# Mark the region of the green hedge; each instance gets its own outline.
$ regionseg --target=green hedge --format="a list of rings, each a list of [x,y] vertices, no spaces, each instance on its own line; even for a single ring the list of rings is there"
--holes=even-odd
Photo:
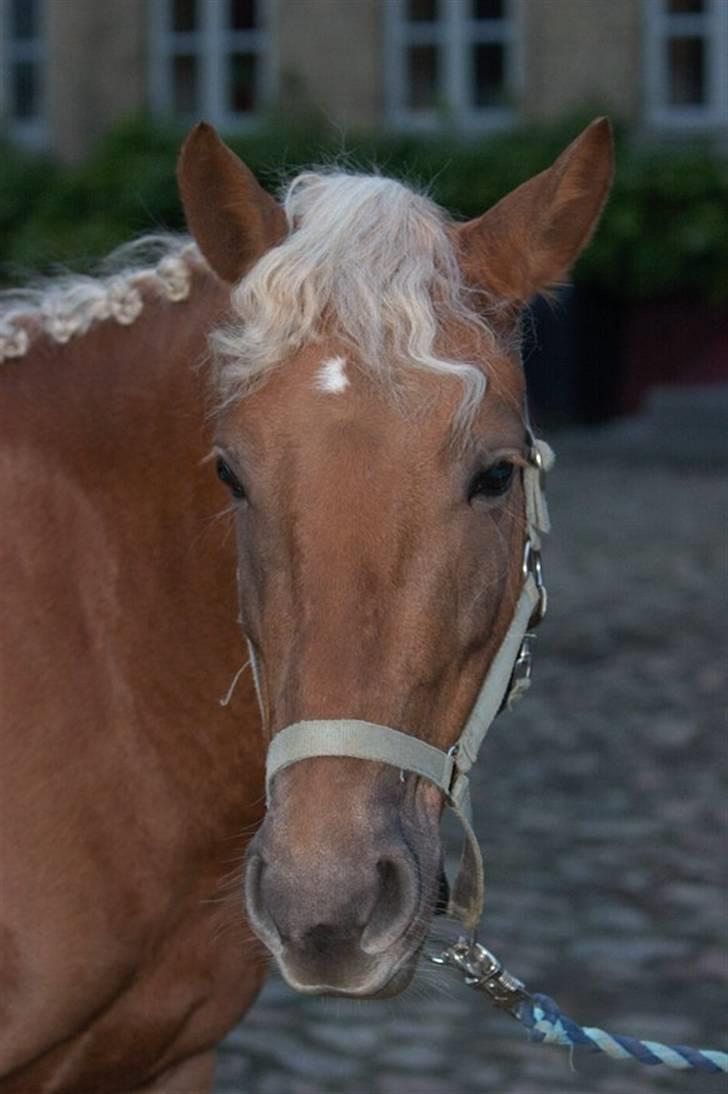
[[[65,169],[4,145],[0,146],[0,275],[6,283],[32,269],[51,270],[64,263],[79,268],[138,233],[183,227],[174,181],[174,161],[183,133],[142,119],[126,123],[110,134],[86,165]],[[622,133],[618,134],[618,168],[615,188],[599,232],[575,271],[576,280],[630,300],[682,292],[715,301],[728,299],[728,159],[706,145],[644,146]],[[525,127],[477,139],[412,135],[380,135],[342,138],[312,122],[293,126],[274,119],[254,134],[232,137],[230,143],[267,185],[274,187],[299,167],[335,160],[357,168],[371,168],[426,184],[435,198],[458,215],[475,216],[524,179],[544,167],[579,130],[582,118],[547,127]]]

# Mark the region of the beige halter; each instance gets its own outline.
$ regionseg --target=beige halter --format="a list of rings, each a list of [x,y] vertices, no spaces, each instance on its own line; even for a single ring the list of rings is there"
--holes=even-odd
[[[529,464],[523,471],[527,528],[523,564],[524,584],[510,625],[485,678],[459,740],[446,752],[404,732],[364,721],[348,719],[302,721],[284,728],[273,738],[267,756],[266,783],[269,798],[273,778],[282,769],[306,759],[325,756],[344,756],[384,763],[427,779],[442,790],[446,801],[461,822],[465,836],[462,858],[446,911],[460,920],[468,930],[474,930],[481,916],[484,902],[484,881],[482,855],[473,830],[468,773],[475,762],[484,739],[496,715],[504,708],[510,709],[530,685],[532,628],[542,619],[547,606],[540,562],[540,537],[549,530],[543,479],[555,460],[549,445],[530,436]]]

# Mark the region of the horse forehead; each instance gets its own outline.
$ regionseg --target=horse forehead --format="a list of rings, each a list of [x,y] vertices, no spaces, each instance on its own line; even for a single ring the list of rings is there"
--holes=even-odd
[[[371,468],[397,458],[401,464],[413,462],[406,457],[426,456],[433,469],[450,452],[454,426],[464,391],[461,379],[414,366],[392,383],[362,363],[354,349],[328,338],[300,350],[272,371],[261,388],[246,397],[238,407],[235,424],[261,459],[277,464],[281,461],[316,464],[325,459],[335,463],[366,455]],[[522,369],[505,351],[492,352],[486,366],[489,377],[485,397],[477,417],[479,433],[501,435],[512,432],[520,421],[523,390]]]

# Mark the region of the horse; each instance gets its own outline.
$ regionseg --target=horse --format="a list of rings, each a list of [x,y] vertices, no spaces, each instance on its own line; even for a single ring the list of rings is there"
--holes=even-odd
[[[423,194],[391,178],[328,171],[303,173],[276,202],[206,123],[193,129],[181,151],[177,178],[191,238],[162,238],[123,251],[113,270],[98,278],[75,277],[4,295],[0,308],[0,508],[0,702],[3,763],[0,799],[0,1094],[132,1094],[210,1090],[216,1044],[250,1007],[273,956],[287,982],[299,992],[382,998],[404,990],[412,976],[442,889],[441,788],[403,766],[320,753],[281,768],[265,787],[266,749],[286,728],[306,720],[360,719],[446,750],[456,738],[509,624],[522,582],[527,425],[518,322],[529,299],[561,281],[594,231],[612,180],[610,124],[597,118],[553,163],[472,222],[455,222]]]

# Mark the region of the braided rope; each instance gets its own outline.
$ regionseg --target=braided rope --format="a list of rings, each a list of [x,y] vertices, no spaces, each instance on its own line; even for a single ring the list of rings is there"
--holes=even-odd
[[[671,1046],[652,1041],[611,1034],[599,1028],[581,1026],[562,1013],[552,998],[537,993],[520,1004],[514,1016],[529,1030],[529,1039],[535,1042],[582,1048],[589,1052],[601,1052],[617,1059],[633,1059],[648,1066],[663,1065],[676,1070],[697,1070],[709,1073],[728,1073],[728,1053],[705,1049],[696,1049],[680,1045]]]

